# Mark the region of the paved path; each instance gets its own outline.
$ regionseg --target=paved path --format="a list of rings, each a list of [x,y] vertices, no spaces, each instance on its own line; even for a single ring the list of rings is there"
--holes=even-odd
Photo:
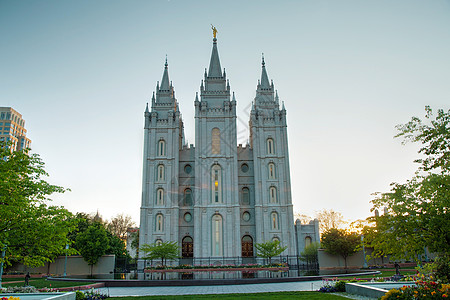
[[[98,290],[111,296],[137,296],[160,295],[175,295],[210,294],[246,293],[272,292],[291,291],[314,291],[319,289],[324,283],[321,281],[304,281],[300,282],[267,283],[257,284],[229,285],[194,286],[172,286],[150,287],[121,287],[99,288]]]

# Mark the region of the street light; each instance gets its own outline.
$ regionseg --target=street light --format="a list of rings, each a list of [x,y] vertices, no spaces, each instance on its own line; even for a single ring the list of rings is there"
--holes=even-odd
[[[2,252],[1,258],[0,269],[0,288],[2,288],[2,279],[4,260],[6,252],[6,245],[4,245]]]
[[[66,249],[65,254],[65,259],[64,268],[64,272],[63,277],[66,277],[67,259],[67,250],[69,249],[69,245],[67,243],[65,249]]]
[[[361,238],[361,240],[363,248],[363,253],[364,261],[363,268],[368,268],[367,262],[366,259],[365,251],[364,242],[364,236],[362,233]]]

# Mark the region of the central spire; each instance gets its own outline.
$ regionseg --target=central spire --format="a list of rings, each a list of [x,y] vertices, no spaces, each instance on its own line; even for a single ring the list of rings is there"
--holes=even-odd
[[[210,63],[209,68],[208,77],[222,77],[222,73],[221,68],[218,51],[217,46],[217,42],[216,35],[217,31],[214,26],[213,28],[213,32],[214,36],[213,41],[213,46]]]
[[[267,73],[265,66],[264,56],[264,52],[262,55],[262,67],[261,82],[261,86],[260,84],[261,89],[270,89],[270,85]]]
[[[161,82],[160,90],[169,91],[170,89],[169,83],[168,68],[167,56],[166,55],[165,66],[163,76]]]

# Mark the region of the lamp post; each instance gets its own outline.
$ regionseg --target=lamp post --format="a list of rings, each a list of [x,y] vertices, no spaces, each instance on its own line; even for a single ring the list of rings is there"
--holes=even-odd
[[[67,261],[67,250],[69,249],[69,245],[67,243],[65,249],[66,249],[65,254],[65,259],[64,268],[64,272],[63,277],[66,277],[67,273],[66,275]]]
[[[2,250],[1,260],[0,267],[0,288],[2,288],[2,282],[3,268],[4,262],[3,262],[5,257],[6,251],[6,246],[5,244]]]
[[[366,259],[365,251],[364,240],[364,236],[362,233],[361,238],[361,240],[363,249],[363,253],[364,261],[363,268],[368,268],[367,262]]]

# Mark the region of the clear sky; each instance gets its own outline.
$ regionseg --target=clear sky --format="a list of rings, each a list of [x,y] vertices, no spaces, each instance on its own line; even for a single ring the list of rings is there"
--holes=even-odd
[[[211,22],[218,30],[218,46],[220,58],[238,102],[238,143],[247,143],[249,111],[261,70],[261,52],[265,55],[267,71],[287,109],[293,205],[296,212],[311,215],[324,208],[337,210],[350,220],[369,217],[373,191],[388,191],[391,181],[403,182],[414,173],[417,146],[403,145],[395,138],[395,125],[406,122],[414,115],[423,117],[425,105],[447,109],[450,105],[450,2],[442,0],[370,0],[248,1],[112,1],[108,0],[84,1],[13,1],[0,0],[0,106],[12,106],[24,116],[33,151],[39,153],[45,162],[50,182],[70,188],[72,192],[53,197],[54,202],[72,211],[99,212],[107,219],[121,212],[130,214],[138,224],[141,196],[144,108],[162,75],[166,53],[169,61],[169,72],[185,123],[185,135],[190,144],[194,142],[194,99],[210,57],[212,45]]]

